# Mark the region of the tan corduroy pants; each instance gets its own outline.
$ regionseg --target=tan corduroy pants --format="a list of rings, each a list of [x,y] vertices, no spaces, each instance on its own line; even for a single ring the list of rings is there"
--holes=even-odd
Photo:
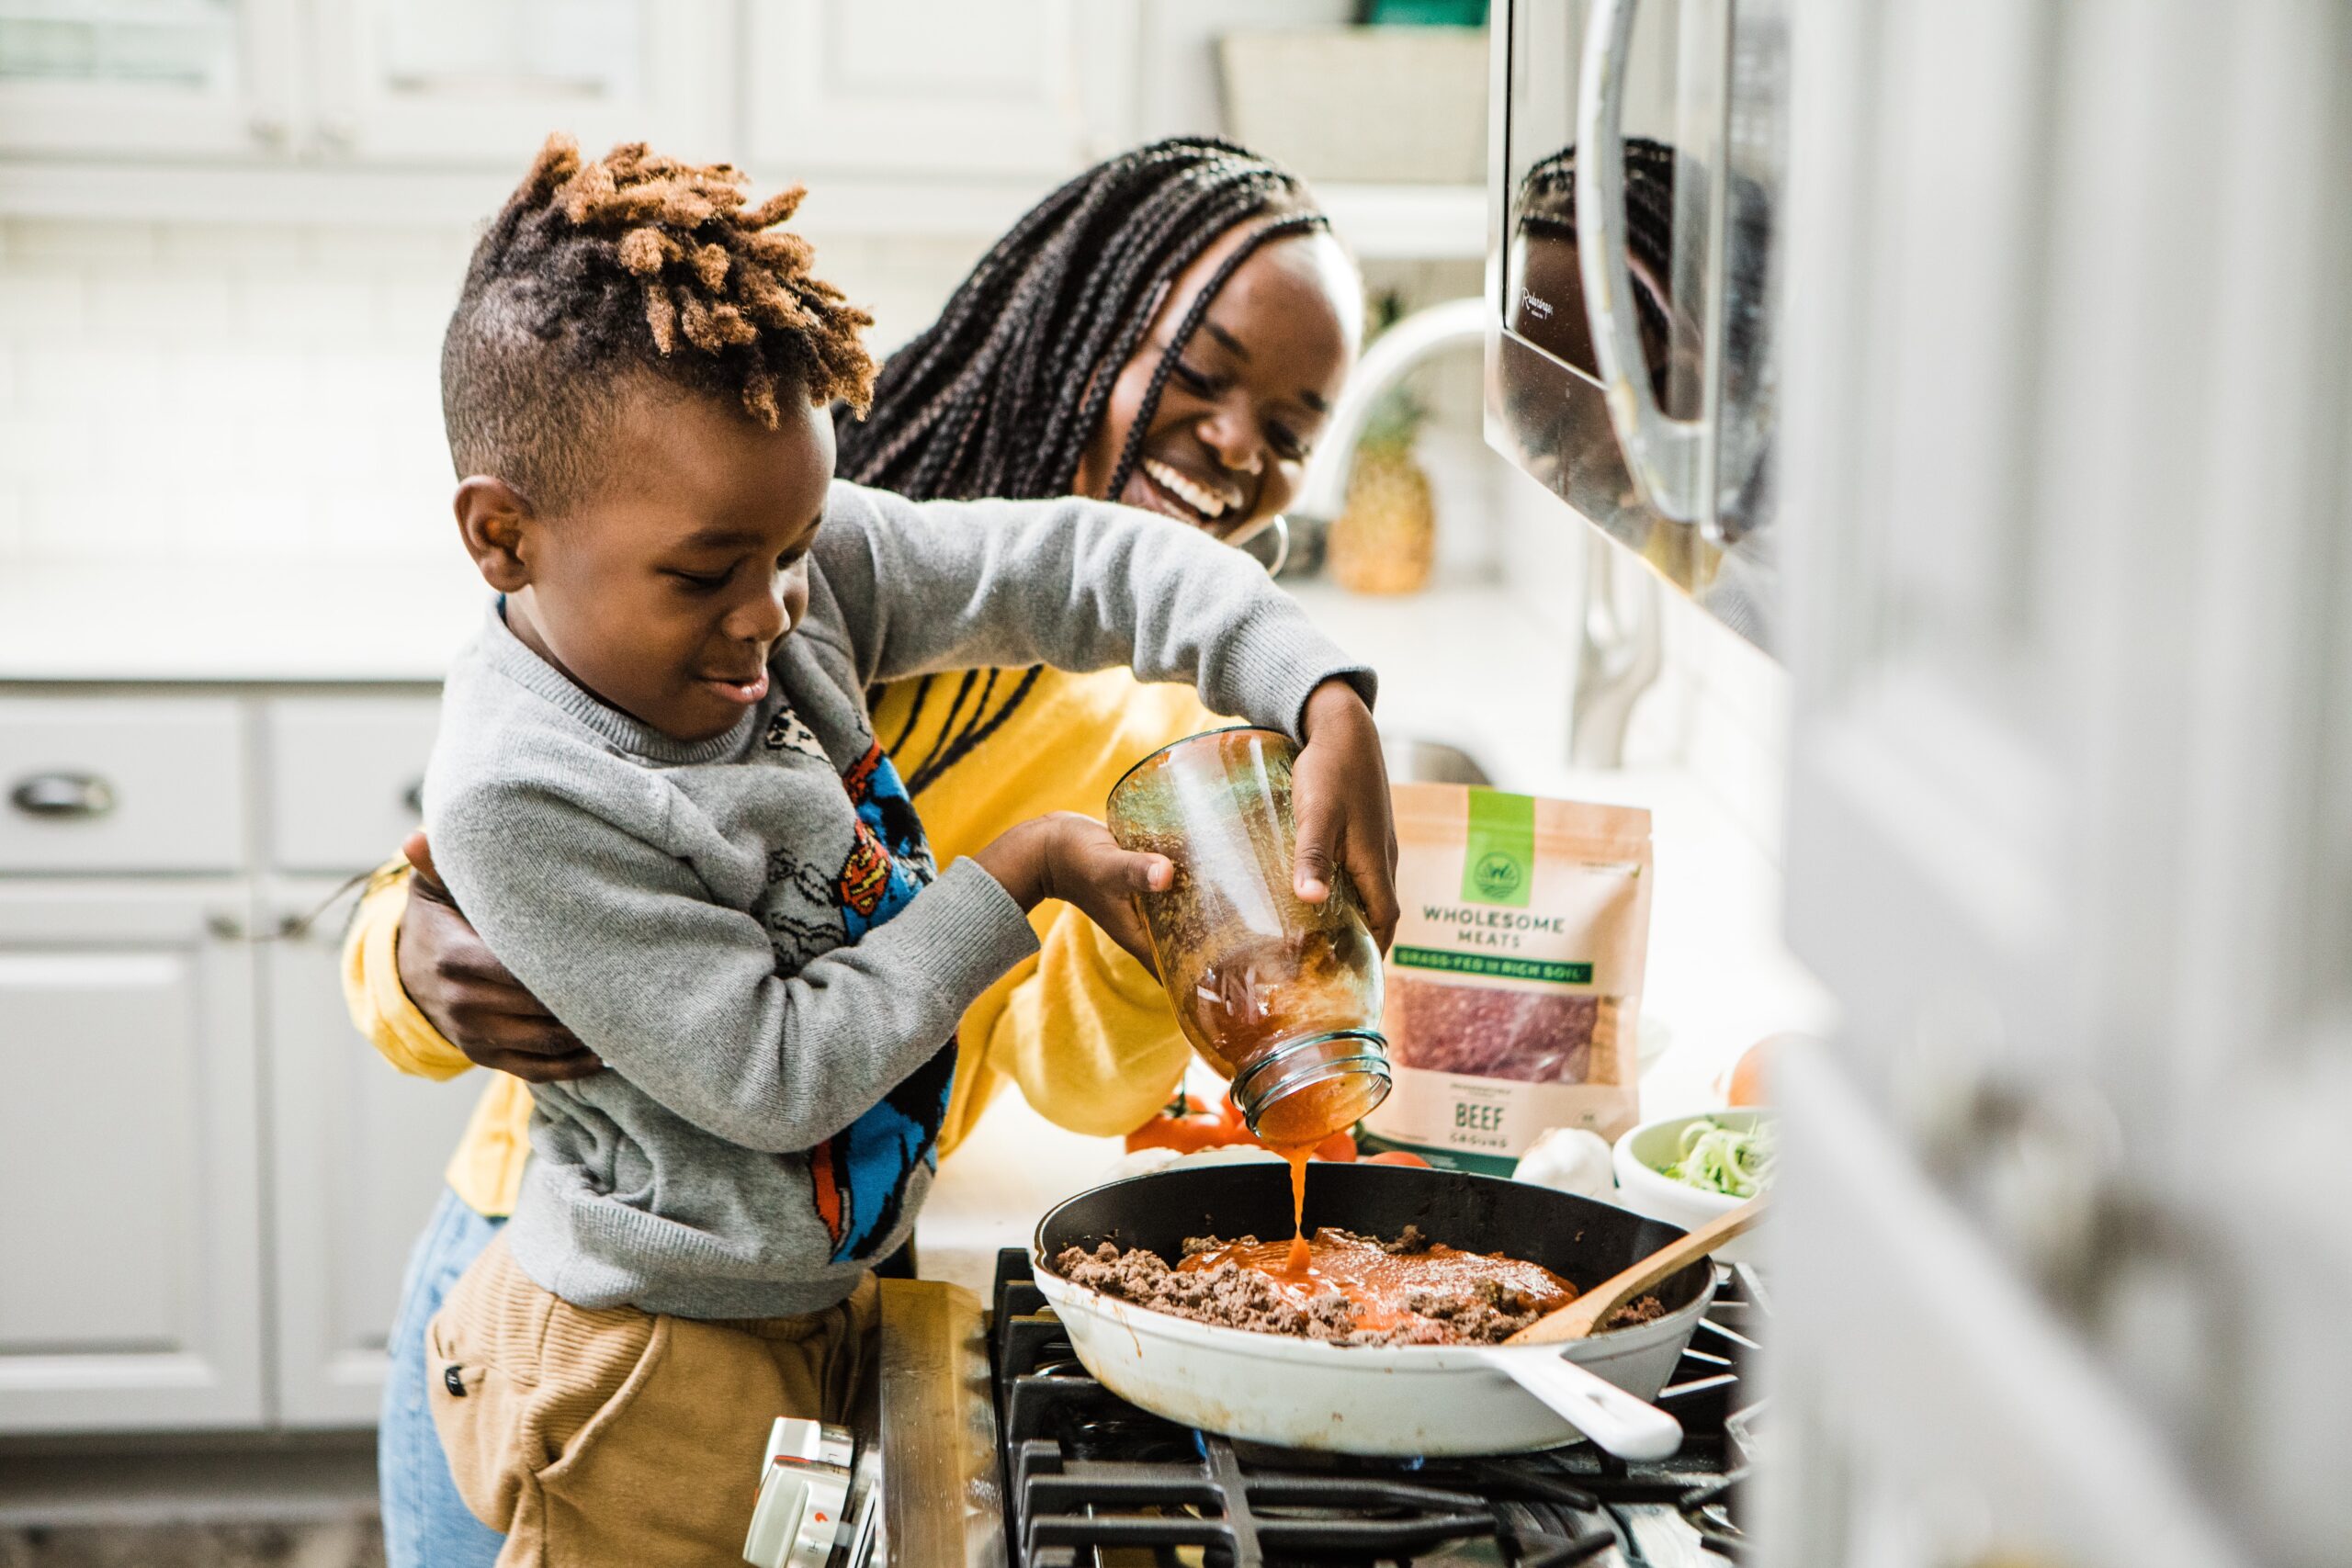
[[[877,1314],[876,1280],[869,1273],[842,1304],[820,1313],[775,1319],[701,1322],[627,1309],[580,1310],[536,1285],[514,1265],[501,1237],[469,1267],[427,1329],[432,1410],[458,1491],[478,1518],[508,1536],[500,1568],[698,1565],[738,1562],[757,1494],[759,1464],[773,1419],[784,1415],[842,1422],[870,1354]]]

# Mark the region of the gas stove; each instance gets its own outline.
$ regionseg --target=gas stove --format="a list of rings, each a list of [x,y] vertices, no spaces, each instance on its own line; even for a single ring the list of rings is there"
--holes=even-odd
[[[765,1568],[1735,1568],[1751,1557],[1736,1505],[1759,1409],[1743,1371],[1769,1316],[1769,1299],[1749,1269],[1732,1269],[1660,1401],[1684,1426],[1684,1447],[1669,1461],[1627,1464],[1581,1442],[1542,1453],[1425,1461],[1366,1459],[1269,1447],[1194,1430],[1145,1413],[1111,1393],[1084,1371],[1035,1285],[1025,1251],[1001,1253],[989,1315],[967,1290],[938,1282],[884,1280],[876,1359],[847,1429],[782,1421],[763,1468],[762,1513],[746,1556]]]
[[[1669,1461],[1626,1464],[1582,1442],[1539,1454],[1424,1461],[1374,1460],[1266,1447],[1187,1428],[1141,1411],[1103,1389],[1081,1367],[1034,1282],[1026,1253],[1009,1248],[999,1257],[989,1341],[996,1421],[1001,1433],[1007,1553],[1012,1568],[1281,1568],[1293,1563],[1369,1568],[1715,1568],[1749,1560],[1735,1503],[1751,1448],[1758,1408],[1742,1371],[1769,1312],[1769,1299],[1749,1269],[1733,1269],[1659,1402],[1683,1423],[1687,1440]]]

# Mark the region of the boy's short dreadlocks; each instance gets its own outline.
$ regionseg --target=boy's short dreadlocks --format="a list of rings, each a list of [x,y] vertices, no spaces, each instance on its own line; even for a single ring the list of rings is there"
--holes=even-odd
[[[798,236],[773,230],[795,211],[805,189],[795,186],[747,209],[746,176],[730,164],[689,165],[628,142],[598,161],[584,161],[571,137],[551,137],[475,249],[441,355],[445,423],[458,475],[491,473],[516,487],[536,507],[560,507],[594,473],[594,446],[627,380],[642,372],[685,390],[735,401],[753,419],[774,429],[786,398],[866,406],[876,370],[859,337],[873,319],[808,271],[811,247]]]

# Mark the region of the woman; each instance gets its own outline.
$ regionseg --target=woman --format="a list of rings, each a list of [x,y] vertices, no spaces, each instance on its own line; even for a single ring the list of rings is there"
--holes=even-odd
[[[1103,496],[1156,510],[1232,540],[1263,527],[1288,501],[1359,345],[1361,282],[1297,181],[1263,161],[1218,141],[1176,140],[1143,148],[1090,169],[1042,201],[983,257],[933,326],[898,352],[881,372],[870,414],[840,429],[840,475],[921,498]],[[394,1331],[379,1450],[390,1565],[489,1563],[500,1543],[458,1501],[425,1405],[424,1325],[511,1207],[526,1149],[527,1080],[582,1077],[601,1066],[502,970],[437,886],[421,837],[371,886],[345,945],[345,986],[360,1029],[400,1067],[442,1078],[477,1064],[497,1068],[449,1169],[450,1189],[413,1255]],[[1124,670],[1079,676],[1031,668],[905,681],[871,694],[876,728],[909,784],[942,864],[1015,821],[1057,809],[1099,813],[1111,784],[1141,755],[1216,722],[1183,688],[1143,686]],[[1042,1114],[1081,1133],[1118,1134],[1141,1122],[1167,1099],[1188,1057],[1155,981],[1082,918],[1054,905],[1035,915],[1042,950],[966,1013],[941,1153],[953,1151],[1008,1074]]]

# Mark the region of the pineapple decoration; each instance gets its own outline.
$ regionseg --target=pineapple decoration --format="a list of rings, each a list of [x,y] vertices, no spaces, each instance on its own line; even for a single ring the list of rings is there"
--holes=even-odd
[[[1433,567],[1435,522],[1430,482],[1414,456],[1414,446],[1427,412],[1401,387],[1389,394],[1371,415],[1353,458],[1344,509],[1329,528],[1326,565],[1331,579],[1351,591],[1371,594],[1404,594],[1425,588]],[[1374,336],[1404,314],[1401,298],[1390,291],[1376,301]]]

